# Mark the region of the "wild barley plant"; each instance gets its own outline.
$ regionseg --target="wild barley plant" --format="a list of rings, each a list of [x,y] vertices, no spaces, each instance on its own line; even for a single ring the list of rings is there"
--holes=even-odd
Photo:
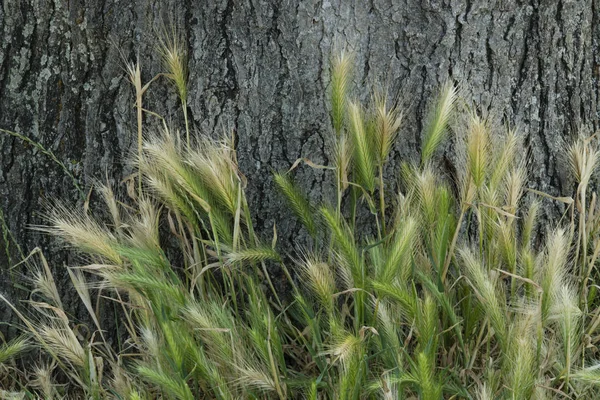
[[[78,336],[73,320],[66,314],[47,263],[39,252],[29,258],[38,260],[31,281],[33,289],[28,313],[13,306],[30,338],[0,347],[0,356],[8,359],[32,341],[47,355],[47,361],[35,368],[27,391],[50,398],[79,391],[89,398],[193,398],[425,399],[459,398],[493,399],[596,398],[599,394],[600,372],[594,360],[600,322],[596,264],[600,252],[599,219],[595,195],[588,192],[598,156],[594,138],[578,139],[568,155],[578,187],[574,197],[559,197],[527,189],[526,159],[519,155],[520,137],[515,131],[499,132],[491,122],[462,106],[454,83],[444,84],[424,126],[421,158],[401,162],[398,185],[385,181],[383,172],[407,112],[377,92],[371,104],[363,105],[350,96],[352,56],[343,52],[332,61],[331,80],[332,130],[329,157],[337,188],[335,198],[316,204],[293,182],[293,172],[276,173],[273,179],[312,241],[303,249],[286,249],[254,232],[252,210],[246,196],[246,179],[239,169],[233,137],[190,139],[186,116],[187,147],[180,146],[175,133],[167,127],[148,133],[135,162],[145,183],[136,207],[123,207],[109,187],[99,188],[112,220],[103,223],[84,213],[59,205],[49,213],[47,230],[81,253],[82,265],[68,268],[70,278],[94,324],[90,337]],[[121,307],[127,338],[117,347],[107,341],[96,310],[102,298]],[[556,200],[566,208],[567,222],[557,227],[538,226],[540,206]],[[457,174],[450,179],[438,173],[437,157],[449,139],[455,152]],[[167,61],[185,110],[185,75],[178,61]],[[266,265],[288,280],[288,296],[276,291]],[[372,235],[357,227],[357,214],[372,215]],[[537,231],[546,240],[540,247],[532,242]],[[67,391],[54,380],[60,375],[67,378]],[[166,238],[176,241],[178,249],[168,248]],[[137,90],[138,120],[141,103]]]

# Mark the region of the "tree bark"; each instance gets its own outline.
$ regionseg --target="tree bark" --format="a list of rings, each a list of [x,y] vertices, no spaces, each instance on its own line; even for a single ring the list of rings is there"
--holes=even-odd
[[[405,100],[408,112],[386,176],[394,182],[400,160],[413,157],[420,144],[422,120],[436,91],[448,77],[460,82],[464,98],[477,104],[480,111],[522,132],[530,157],[529,186],[554,195],[570,194],[571,188],[564,166],[565,145],[578,131],[594,132],[598,127],[600,12],[596,0],[489,0],[318,1],[192,0],[4,0],[0,14],[0,127],[19,132],[54,152],[87,191],[97,179],[118,186],[122,179],[133,172],[125,161],[136,145],[136,123],[133,88],[127,81],[123,59],[141,61],[144,84],[162,70],[156,48],[156,27],[173,21],[186,36],[189,54],[189,117],[194,128],[203,133],[236,132],[239,163],[248,180],[248,192],[258,230],[269,237],[276,222],[280,242],[291,244],[302,234],[299,225],[288,219],[280,196],[275,193],[270,172],[287,168],[299,157],[307,157],[316,163],[325,163],[331,126],[328,113],[329,59],[336,50],[346,47],[355,53],[354,83],[356,96],[366,100],[369,88],[379,82]],[[65,172],[37,148],[6,134],[0,138],[0,204],[6,226],[26,253],[39,245],[51,261],[66,299],[75,299],[62,263],[70,257],[50,238],[30,230],[29,226],[43,223],[40,213],[46,200],[82,201]],[[165,81],[154,83],[146,94],[144,106],[180,124],[183,118],[176,94]],[[22,281],[17,270],[8,270],[20,257],[12,241],[0,257],[0,292],[16,303],[28,295],[13,284]],[[331,193],[331,182],[322,171],[304,167],[297,169],[296,179],[316,200]],[[0,304],[0,316],[7,325],[16,321],[12,312]],[[157,124],[152,116],[145,116],[146,127]],[[446,149],[446,159],[452,164],[451,148]],[[6,324],[0,331],[12,335]]]

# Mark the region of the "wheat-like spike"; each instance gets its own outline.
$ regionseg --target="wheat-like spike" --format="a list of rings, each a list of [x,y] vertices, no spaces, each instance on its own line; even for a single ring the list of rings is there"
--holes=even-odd
[[[270,247],[266,246],[258,246],[229,252],[225,255],[226,263],[229,265],[237,263],[257,263],[270,260],[278,261],[281,260],[281,257],[277,251]]]
[[[419,351],[423,351],[427,353],[428,357],[432,357],[436,354],[438,338],[438,316],[436,303],[430,294],[426,294],[425,299],[419,302],[417,316],[415,321],[419,342]]]
[[[58,204],[52,209],[47,217],[50,222],[51,226],[38,226],[33,229],[49,233],[60,238],[72,246],[81,251],[98,255],[107,259],[111,262],[118,265],[122,262],[117,250],[117,239],[110,230],[93,219],[86,214],[68,207],[62,204]]]
[[[207,347],[208,352],[215,361],[219,362],[236,363],[243,359],[244,353],[241,347],[235,349],[233,340],[238,339],[240,335],[237,330],[238,326],[230,312],[230,310],[215,302],[211,301],[209,302],[194,302],[187,305],[182,312],[185,319]]]
[[[375,174],[376,158],[375,153],[372,151],[371,138],[368,137],[361,106],[354,102],[350,102],[349,107],[350,130],[354,151],[354,161],[360,182],[367,191],[372,192],[375,186]]]
[[[180,33],[172,26],[170,33],[166,27],[159,36],[159,52],[162,58],[163,64],[167,72],[165,76],[172,81],[176,88],[181,101],[186,103],[187,97],[187,81],[188,77],[187,62],[187,51]]]
[[[323,306],[329,311],[332,310],[335,290],[336,289],[335,278],[333,272],[328,264],[318,259],[316,256],[307,254],[302,261],[298,262],[301,270],[307,279],[308,286],[314,291]]]
[[[477,391],[476,400],[492,400],[494,399],[492,391],[486,383],[485,382],[479,385],[478,384]]]
[[[130,62],[127,63],[126,67],[130,81],[134,85],[136,97],[137,123],[137,137],[138,151],[137,156],[141,159],[143,155],[143,96],[149,84],[149,83],[145,86],[142,85],[141,70],[139,56],[135,64]],[[142,186],[143,172],[141,168],[138,168],[138,197],[142,197]]]
[[[426,400],[437,400],[442,398],[442,386],[435,377],[435,363],[424,351],[417,354],[417,378],[420,388],[421,399]]]
[[[34,288],[31,293],[32,295],[38,292],[44,296],[56,306],[61,309],[63,309],[62,302],[52,274],[46,260],[40,251],[43,266],[40,268],[36,266],[33,273],[32,282]]]
[[[526,181],[527,172],[522,164],[515,167],[506,175],[504,186],[505,186],[505,199],[506,211],[512,214],[516,214],[518,207],[518,203],[523,195]]]
[[[97,184],[98,190],[111,215],[113,225],[116,230],[120,230],[122,223],[120,208],[112,189],[109,185]]]
[[[533,319],[526,315],[520,317],[511,328],[509,338],[510,343],[503,368],[507,385],[513,399],[521,399],[530,398],[535,388],[536,377],[535,368],[535,342],[531,339],[535,333],[533,326]]]
[[[571,375],[571,379],[582,383],[596,386],[600,386],[600,363],[596,362],[594,365],[576,370]]]
[[[427,166],[415,176],[415,192],[417,205],[420,207],[425,230],[428,231],[432,229],[438,214],[437,194],[439,185],[436,174],[430,166]]]
[[[386,300],[377,300],[376,308],[377,306],[378,330],[380,334],[385,336],[385,340],[390,349],[390,354],[394,359],[395,362],[401,358],[399,351],[401,347],[400,336],[402,333],[400,322],[398,318],[400,311],[394,302]]]
[[[283,174],[275,173],[274,176],[274,180],[278,187],[285,196],[293,211],[312,236],[316,237],[316,224],[313,217],[315,212],[308,201],[298,187],[290,178]]]
[[[180,325],[172,321],[165,320],[157,322],[164,338],[165,348],[171,362],[178,366],[182,366],[188,353],[189,347],[197,345],[195,344],[193,337],[189,337],[188,330],[182,329]]]
[[[332,117],[334,130],[338,138],[341,135],[344,123],[344,118],[346,111],[348,92],[348,88],[351,78],[352,62],[353,58],[350,53],[343,51],[332,59],[331,78],[331,83],[332,91],[331,95],[332,107]]]
[[[4,363],[14,358],[18,355],[24,352],[29,349],[30,345],[28,337],[24,336],[20,336],[0,346],[0,364]]]
[[[54,364],[46,365],[42,365],[36,365],[33,371],[35,378],[29,381],[29,384],[33,387],[40,390],[43,394],[45,399],[50,399],[54,398],[54,391],[55,393],[54,385],[52,382],[52,372],[56,366]]]
[[[451,81],[447,81],[442,88],[439,95],[434,109],[429,118],[429,122],[426,126],[425,131],[422,149],[422,164],[426,163],[430,160],[437,149],[446,136],[447,126],[453,111],[457,97],[457,88]]]
[[[487,174],[490,160],[489,147],[489,129],[486,122],[474,114],[471,119],[467,140],[467,145],[468,175],[472,177],[474,183],[477,188],[481,187]]]
[[[521,143],[521,139],[515,130],[509,130],[504,136],[497,139],[492,138],[492,148],[499,150],[492,153],[491,156],[493,160],[490,164],[491,168],[490,177],[490,186],[497,187],[505,177],[508,171],[514,166]]]
[[[376,92],[374,95],[375,131],[376,146],[379,165],[383,165],[388,157],[396,137],[402,121],[403,115],[396,107],[389,108],[386,95],[380,92]]]
[[[463,263],[467,275],[483,309],[485,310],[490,320],[492,326],[500,343],[506,345],[506,332],[507,326],[506,321],[505,304],[500,298],[497,292],[495,284],[491,279],[481,263],[469,249],[460,249],[458,252]]]
[[[597,166],[600,153],[597,149],[594,149],[591,143],[591,138],[587,138],[587,139],[580,135],[576,141],[569,147],[568,152],[569,156],[568,160],[571,171],[579,184],[583,187],[587,186],[594,171]]]
[[[136,368],[138,374],[145,380],[156,385],[178,399],[185,400],[193,400],[194,397],[189,387],[185,381],[173,374],[168,374],[146,366],[141,365]]]
[[[383,282],[389,282],[394,279],[398,279],[402,282],[407,281],[411,272],[410,267],[415,244],[418,238],[417,223],[415,219],[411,217],[407,217],[401,224],[398,224],[396,232],[393,237],[380,277],[377,277]]]
[[[348,177],[352,161],[352,157],[354,150],[352,141],[348,138],[347,134],[341,134],[335,143],[334,156],[334,164],[335,164],[339,182],[342,191],[346,190],[349,185],[349,181]]]
[[[329,208],[323,207],[321,211],[326,223],[330,230],[335,244],[343,261],[342,266],[349,267],[354,284],[364,286],[364,277],[362,273],[362,259],[359,253],[352,233],[340,216]]]
[[[155,135],[149,138],[144,145],[144,156],[137,161],[144,166],[144,171],[157,173],[164,177],[170,184],[176,184],[185,192],[207,212],[211,210],[210,198],[208,189],[204,186],[186,163],[178,150],[171,133],[166,127],[161,135]]]
[[[582,313],[578,306],[578,300],[576,290],[568,284],[563,283],[555,296],[553,307],[551,311],[552,319],[557,319],[559,341],[562,345],[562,364],[564,371],[566,383],[570,377],[571,370],[576,364],[578,357],[578,349],[580,345],[581,331],[581,321]]]
[[[39,327],[38,333],[47,346],[56,354],[60,357],[76,366],[83,369],[86,365],[86,355],[83,348],[72,331],[67,328],[61,328],[51,325],[44,325]]]
[[[277,388],[274,380],[269,373],[265,370],[257,368],[256,365],[248,364],[246,367],[237,367],[237,377],[232,383],[241,388],[255,388],[267,392],[276,392]]]
[[[193,168],[203,182],[205,189],[212,193],[214,197],[220,201],[233,216],[237,210],[238,189],[239,179],[237,173],[237,167],[233,158],[232,150],[225,144],[218,145],[211,141],[203,139],[197,149],[190,150],[186,158],[186,163]]]
[[[156,252],[160,249],[159,228],[159,223],[160,215],[154,203],[148,199],[143,199],[138,202],[139,206],[138,215],[130,220],[127,227],[127,233],[126,238],[131,247],[152,252]]]
[[[410,321],[412,323],[418,311],[418,299],[413,291],[407,288],[404,283],[392,283],[373,281],[371,284],[373,288],[380,297],[387,298],[396,302],[400,305],[401,315],[406,321]]]
[[[163,174],[158,171],[147,172],[146,180],[148,188],[152,190],[156,197],[166,204],[172,209],[180,212],[190,221],[194,221],[197,215],[190,200],[173,186],[173,184]]]
[[[531,245],[531,240],[532,234],[536,227],[538,212],[540,207],[540,203],[538,200],[534,200],[530,204],[525,217],[523,226],[521,234],[521,247],[529,249]]]
[[[494,244],[497,248],[510,268],[510,271],[515,272],[517,262],[518,250],[515,238],[515,232],[513,226],[510,222],[503,219],[500,219],[497,224],[494,235],[496,241]]]
[[[559,297],[562,285],[565,283],[566,269],[566,265],[568,258],[568,240],[565,230],[558,229],[552,233],[548,239],[546,247],[546,256],[543,261],[541,266],[538,270],[537,278],[541,285],[542,291],[542,302],[541,306],[542,316],[542,321],[546,321],[551,311],[556,305],[560,306],[556,301]]]
[[[341,363],[342,369],[346,370],[350,367],[352,358],[357,354],[362,343],[361,338],[351,333],[346,332],[334,339],[334,341],[326,354],[330,355],[334,359],[332,360]]]

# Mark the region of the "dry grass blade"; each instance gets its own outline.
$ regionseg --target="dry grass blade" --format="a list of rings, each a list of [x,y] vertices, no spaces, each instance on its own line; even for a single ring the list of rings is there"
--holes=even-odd
[[[73,284],[73,285],[85,307],[96,326],[96,327],[103,337],[102,329],[92,304],[91,298],[85,278],[82,271],[79,269],[74,269],[68,268],[67,270]]]

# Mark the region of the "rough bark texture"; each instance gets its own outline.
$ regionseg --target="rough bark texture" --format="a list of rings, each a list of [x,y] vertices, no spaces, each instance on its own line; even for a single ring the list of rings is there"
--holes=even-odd
[[[189,114],[194,127],[205,132],[235,129],[240,164],[246,175],[258,229],[268,234],[277,220],[280,240],[289,242],[301,233],[297,224],[280,222],[284,214],[280,197],[273,192],[271,170],[287,168],[302,155],[318,163],[324,162],[330,123],[328,113],[329,58],[334,50],[345,46],[355,51],[354,85],[369,87],[378,81],[388,85],[390,93],[402,92],[410,109],[387,176],[394,177],[398,160],[413,155],[421,139],[421,120],[436,89],[449,77],[462,82],[466,98],[505,123],[519,128],[531,155],[530,186],[554,194],[571,191],[561,160],[567,139],[581,128],[592,132],[598,127],[598,91],[600,24],[600,7],[595,0],[466,1],[450,0],[347,1],[161,0],[3,0],[0,16],[0,127],[20,132],[54,151],[86,188],[108,174],[117,185],[129,172],[124,161],[135,146],[136,126],[132,87],[127,80],[120,51],[131,61],[139,54],[145,82],[162,70],[155,49],[155,26],[172,19],[185,33],[189,48],[190,93]],[[0,137],[0,206],[8,227],[26,252],[40,245],[59,272],[66,255],[58,250],[52,240],[29,230],[28,226],[41,223],[39,212],[44,199],[60,198],[76,203],[79,196],[62,170],[45,155],[14,137]],[[180,122],[181,112],[175,92],[164,83],[153,84],[146,97],[145,107]],[[296,178],[315,197],[330,191],[331,184],[322,171],[300,167]],[[0,292],[16,302],[28,293],[13,286],[7,256],[1,255]],[[0,318],[7,323],[15,320],[7,308],[0,304]],[[69,287],[64,273],[58,272],[59,284]],[[9,247],[13,263],[18,257],[15,246]],[[76,297],[74,291],[65,289],[66,300]]]

